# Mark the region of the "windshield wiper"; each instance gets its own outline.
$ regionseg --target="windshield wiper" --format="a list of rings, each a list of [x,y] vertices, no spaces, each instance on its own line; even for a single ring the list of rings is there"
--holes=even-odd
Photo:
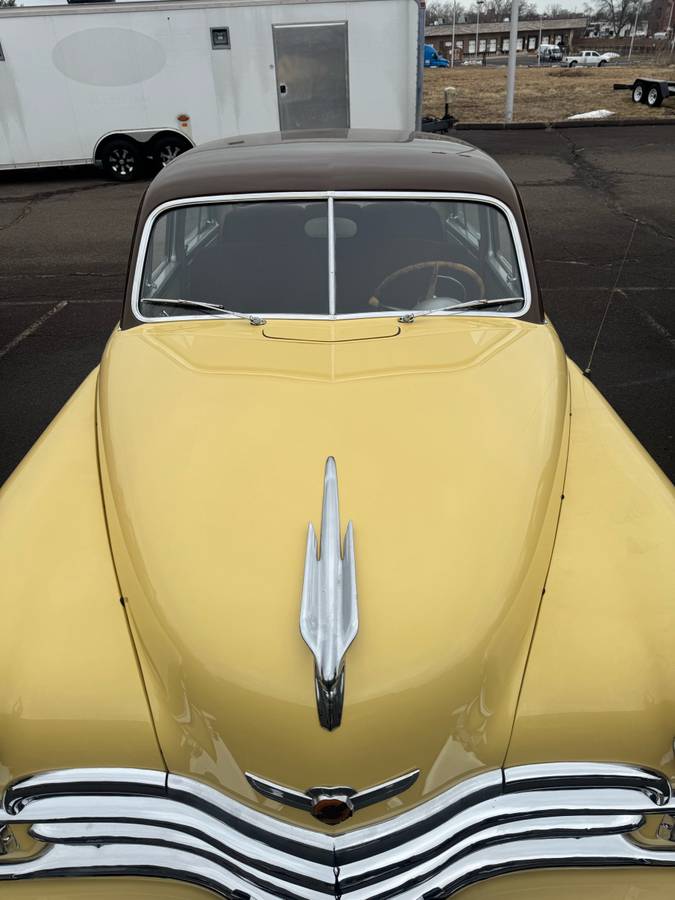
[[[501,305],[508,303],[520,302],[524,302],[524,298],[520,297],[509,297],[498,299],[486,299],[463,302],[452,306],[424,310],[417,312],[411,311],[400,317],[399,321],[403,323],[410,323],[419,317],[428,315],[439,312],[452,312],[460,310],[476,309]]]
[[[215,311],[248,320],[250,324],[258,326],[266,324],[266,319],[258,314],[248,314],[226,308],[220,304],[176,298],[171,299],[167,298],[153,298],[141,298],[141,302],[159,305],[167,305],[180,306],[210,311]]]

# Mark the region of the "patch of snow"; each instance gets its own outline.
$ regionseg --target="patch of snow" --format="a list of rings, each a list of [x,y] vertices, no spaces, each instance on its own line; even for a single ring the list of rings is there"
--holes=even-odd
[[[580,119],[602,119],[610,117],[614,115],[614,112],[606,109],[601,109],[583,113],[577,114],[567,117],[569,120]]]

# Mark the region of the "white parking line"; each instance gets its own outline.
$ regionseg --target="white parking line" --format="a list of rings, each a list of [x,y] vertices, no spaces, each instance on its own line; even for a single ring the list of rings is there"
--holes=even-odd
[[[1,349],[0,350],[0,359],[8,353],[22,342],[26,338],[30,336],[34,333],[49,319],[67,306],[68,301],[60,301],[30,325]]]

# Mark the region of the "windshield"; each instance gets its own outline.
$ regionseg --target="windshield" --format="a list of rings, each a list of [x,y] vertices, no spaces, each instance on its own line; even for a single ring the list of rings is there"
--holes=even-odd
[[[159,216],[153,225],[144,260],[138,309],[141,318],[219,315],[219,310],[261,316],[341,316],[441,310],[488,300],[491,314],[516,313],[524,308],[523,282],[508,217],[495,205],[475,200],[368,199],[276,200],[248,202],[213,202],[172,208]],[[198,308],[189,304],[211,304],[217,309]]]

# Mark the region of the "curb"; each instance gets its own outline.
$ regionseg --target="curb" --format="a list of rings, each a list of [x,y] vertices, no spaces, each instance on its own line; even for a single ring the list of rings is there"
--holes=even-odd
[[[675,115],[671,118],[663,118],[651,120],[638,118],[610,119],[594,120],[590,119],[572,120],[565,120],[550,122],[538,122],[506,123],[502,122],[484,123],[458,122],[453,126],[453,130],[497,130],[501,131],[520,130],[536,130],[599,127],[662,126],[666,125],[675,126]]]
[[[459,122],[454,125],[454,130],[528,130],[545,129],[549,127],[548,123],[542,122],[503,123],[463,123]]]

